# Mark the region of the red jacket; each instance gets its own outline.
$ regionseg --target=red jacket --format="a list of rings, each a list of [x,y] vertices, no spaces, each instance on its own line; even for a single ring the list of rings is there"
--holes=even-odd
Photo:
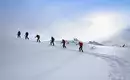
[[[79,46],[83,46],[83,43],[81,42],[79,42]]]

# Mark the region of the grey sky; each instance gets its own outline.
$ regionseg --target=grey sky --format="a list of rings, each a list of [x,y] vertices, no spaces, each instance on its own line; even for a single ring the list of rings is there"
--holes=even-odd
[[[75,37],[77,37],[81,39],[82,40],[90,40],[84,35],[90,35],[88,34],[86,33],[88,28],[89,28],[92,23],[92,22],[87,19],[89,16],[89,15],[94,13],[95,14],[98,12],[104,13],[105,12],[115,13],[123,15],[123,20],[125,21],[121,23],[123,23],[125,28],[129,28],[129,24],[130,10],[129,12],[130,7],[129,5],[130,1],[128,0],[121,1],[113,0],[79,0],[81,1],[75,0],[77,1],[71,0],[66,0],[68,1],[60,0],[15,0],[3,0],[1,1],[0,12],[1,12],[0,17],[0,24],[1,32],[3,32],[3,31],[10,35],[14,36],[17,32],[19,30],[20,30],[24,33],[23,34],[27,31],[29,31],[31,36],[34,36],[35,34],[39,34],[43,37],[41,38],[46,40],[50,38],[50,36],[53,36],[57,38],[58,39],[64,38],[68,39],[72,39]],[[127,32],[127,36],[129,33],[130,32]],[[92,33],[91,32],[90,37]],[[122,30],[124,29],[123,27]],[[124,16],[125,14],[125,18]],[[86,28],[86,32],[85,30]]]

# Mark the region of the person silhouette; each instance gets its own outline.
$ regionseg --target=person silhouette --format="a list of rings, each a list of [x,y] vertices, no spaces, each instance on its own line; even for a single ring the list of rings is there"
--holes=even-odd
[[[55,44],[54,45],[55,38],[53,37],[51,37],[50,45],[54,46]]]
[[[66,42],[63,38],[62,41],[62,43],[61,41],[63,48],[66,48]]]
[[[29,39],[29,36],[28,38],[29,34],[27,31],[25,34],[25,39]]]
[[[17,38],[21,38],[21,32],[19,30],[17,33]]]
[[[36,35],[35,39],[36,38],[37,38],[37,42],[41,42],[40,39],[40,35]]]

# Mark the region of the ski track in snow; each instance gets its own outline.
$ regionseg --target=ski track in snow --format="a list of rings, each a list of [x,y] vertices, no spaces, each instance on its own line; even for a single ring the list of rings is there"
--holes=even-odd
[[[86,52],[89,54],[93,55],[97,57],[99,57],[103,59],[107,62],[108,62],[108,63],[111,68],[109,76],[109,80],[128,80],[127,77],[129,76],[130,72],[130,66],[129,62],[126,61],[122,59],[115,56],[108,55],[104,54],[92,53],[90,53]]]
[[[129,80],[129,78],[128,78],[130,75],[130,63],[127,61],[114,55],[109,55],[97,53],[89,52],[86,51],[84,52],[83,53],[95,56],[96,57],[98,57],[106,61],[111,68],[109,75],[108,74],[109,80]],[[67,50],[74,51],[78,51],[76,50],[68,49],[67,47]],[[81,53],[82,55],[82,52]]]

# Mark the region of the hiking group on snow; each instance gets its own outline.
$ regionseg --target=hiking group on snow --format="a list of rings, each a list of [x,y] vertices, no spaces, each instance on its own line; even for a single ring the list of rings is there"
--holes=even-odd
[[[78,40],[78,44],[75,45],[79,45],[79,51],[82,52],[83,52],[83,42],[79,41]],[[66,48],[66,43],[70,43],[65,40],[63,38],[61,42],[63,48]],[[53,37],[51,37],[50,44],[50,45],[55,46],[55,44],[54,41],[55,43],[55,38]],[[26,31],[25,35],[24,35],[26,40],[29,40],[29,33],[27,32]],[[41,42],[40,39],[40,34],[39,36],[38,34],[34,37],[37,38],[37,42],[41,43],[39,42]],[[17,38],[21,38],[21,32],[19,30],[17,33]],[[77,42],[77,39],[73,39],[76,40]]]

